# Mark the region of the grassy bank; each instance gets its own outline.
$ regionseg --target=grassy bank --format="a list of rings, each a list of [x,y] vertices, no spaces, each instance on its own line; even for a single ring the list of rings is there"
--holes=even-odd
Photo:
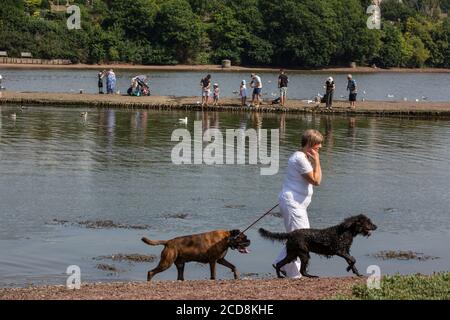
[[[443,272],[428,276],[419,274],[402,276],[403,275],[385,276],[381,282],[380,289],[369,289],[366,284],[361,284],[355,285],[352,289],[351,294],[335,296],[335,299],[377,300],[450,300],[450,272]]]

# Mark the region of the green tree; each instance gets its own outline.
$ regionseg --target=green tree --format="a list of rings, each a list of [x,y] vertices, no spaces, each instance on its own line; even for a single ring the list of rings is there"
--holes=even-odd
[[[211,45],[213,54],[211,56],[213,62],[218,63],[223,59],[230,59],[233,64],[240,64],[241,60],[241,55],[243,51],[243,44],[246,38],[252,37],[245,28],[235,17],[235,12],[230,8],[222,5],[219,11],[214,12],[208,32],[211,41]]]
[[[337,39],[342,39],[341,29],[337,21],[337,17],[333,6],[329,1],[321,0],[305,0],[301,1],[289,0],[282,0],[276,3],[269,0],[261,0],[260,7],[262,11],[267,39],[274,46],[274,54],[273,63],[279,65],[310,66],[315,67],[328,65],[337,50]]]
[[[401,65],[402,61],[402,50],[404,46],[404,39],[399,29],[392,24],[388,23],[384,23],[382,28],[383,34],[381,39],[383,43],[380,52],[378,63],[385,67],[397,67]]]
[[[26,10],[29,14],[34,14],[38,9],[41,5],[42,4],[42,0],[25,0],[24,2]]]
[[[367,28],[367,17],[364,9],[361,5],[359,0],[339,0],[334,3],[335,9],[341,30],[338,34],[343,36],[338,41],[338,45],[334,60],[335,64],[341,64],[348,65],[349,62],[354,61],[363,64],[372,61],[373,58],[377,56],[381,45],[381,31]]]
[[[381,7],[381,15],[383,20],[398,22],[404,22],[410,17],[414,16],[416,13],[412,7],[405,3],[397,0],[386,0],[381,3],[380,9]]]
[[[404,36],[408,43],[413,49],[413,55],[409,64],[412,66],[423,67],[426,61],[431,57],[432,62],[439,63],[438,49],[433,39],[432,34],[434,27],[433,22],[426,19],[422,17],[414,18],[412,17],[407,19],[406,24],[406,28]],[[436,56],[432,55],[431,53],[436,53]]]
[[[411,49],[412,47],[412,53],[407,66],[412,67],[420,67],[420,68],[424,67],[425,63],[428,59],[430,57],[430,53],[425,47],[425,46],[419,37],[415,36],[410,36],[410,37],[406,39],[407,44]]]
[[[194,14],[189,4],[186,0],[171,0],[163,2],[156,17],[155,30],[155,40],[164,47],[166,47],[171,54],[178,63],[190,63],[195,62],[196,58],[200,51],[205,49],[198,45],[203,42],[206,35],[204,26],[199,17]]]
[[[122,0],[118,1],[108,1],[108,14],[103,22],[103,27],[107,29],[115,28],[120,29],[124,32],[124,36],[128,39],[133,39],[137,40],[142,39],[148,39],[152,37],[154,31],[153,29],[157,12],[158,12],[158,6],[154,0]]]
[[[433,28],[432,33],[433,42],[435,46],[435,50],[431,52],[431,58],[430,58],[432,66],[445,67],[450,67],[450,23],[450,19],[446,17],[446,19],[442,21],[435,24]]]

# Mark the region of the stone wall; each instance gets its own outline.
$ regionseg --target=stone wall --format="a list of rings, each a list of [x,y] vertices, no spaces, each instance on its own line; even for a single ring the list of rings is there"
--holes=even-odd
[[[3,64],[32,64],[53,65],[66,65],[71,64],[73,63],[69,60],[63,59],[44,59],[24,58],[0,57],[0,63]]]

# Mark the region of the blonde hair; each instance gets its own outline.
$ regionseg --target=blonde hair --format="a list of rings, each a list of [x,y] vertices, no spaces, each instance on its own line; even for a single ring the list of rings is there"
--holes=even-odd
[[[308,129],[302,134],[301,143],[302,148],[307,146],[308,147],[312,147],[315,145],[320,144],[322,143],[324,139],[322,134],[317,130],[313,129]]]

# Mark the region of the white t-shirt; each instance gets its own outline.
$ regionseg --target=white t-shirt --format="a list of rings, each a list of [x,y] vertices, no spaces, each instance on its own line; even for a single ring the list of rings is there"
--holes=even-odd
[[[313,171],[312,165],[305,154],[301,151],[297,151],[289,158],[287,172],[284,180],[281,194],[286,193],[292,193],[295,198],[310,198],[313,193],[313,187],[302,175]]]
[[[262,81],[260,77],[260,76],[255,75],[253,79],[252,78],[252,82],[254,86],[254,88],[262,88]]]

